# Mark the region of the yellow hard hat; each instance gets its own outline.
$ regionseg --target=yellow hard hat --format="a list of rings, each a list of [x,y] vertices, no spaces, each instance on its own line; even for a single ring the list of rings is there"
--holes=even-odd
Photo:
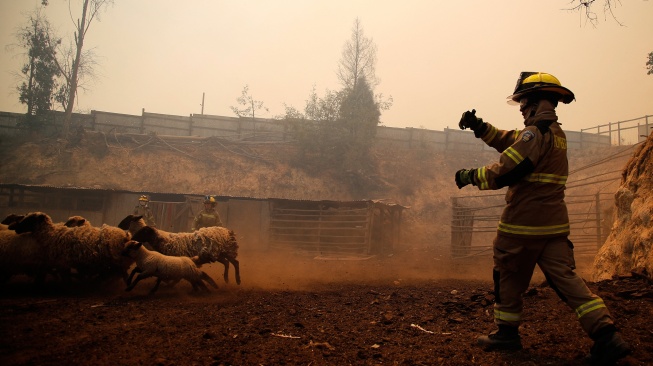
[[[576,99],[573,92],[567,88],[562,86],[559,80],[554,76],[552,74],[540,72],[521,72],[514,91],[512,95],[508,96],[509,102],[518,102],[524,97],[535,92],[547,92],[555,94],[559,97],[557,101],[561,101],[566,104],[567,104]]]
[[[147,195],[142,195],[139,197],[139,201],[149,202],[149,197],[148,199]]]
[[[216,204],[216,200],[214,196],[208,195],[204,197],[204,203],[207,204]]]

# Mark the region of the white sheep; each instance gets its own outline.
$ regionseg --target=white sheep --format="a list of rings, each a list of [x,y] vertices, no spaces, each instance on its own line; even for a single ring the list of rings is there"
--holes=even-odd
[[[105,276],[111,274],[120,274],[127,283],[127,271],[133,262],[120,255],[125,244],[130,238],[130,234],[118,228],[107,225],[98,228],[87,225],[69,228],[63,225],[55,224],[47,214],[40,212],[33,212],[25,216],[21,221],[10,226],[18,234],[30,232],[41,245],[46,268],[53,268],[63,275],[69,274],[72,267],[82,274]]]
[[[209,291],[203,281],[205,281],[215,288],[218,288],[217,284],[204,272],[200,270],[190,258],[185,256],[168,256],[155,251],[148,250],[142,243],[133,240],[128,242],[122,252],[122,254],[135,260],[136,266],[130,275],[126,291],[131,291],[137,283],[144,279],[151,277],[157,277],[156,285],[150,290],[150,294],[156,292],[162,280],[175,284],[183,279],[191,283],[195,291],[199,289]],[[132,277],[135,273],[139,273],[135,280],[131,282]]]
[[[129,215],[117,225],[121,229],[131,231],[133,240],[147,243],[155,250],[167,255],[191,257],[199,267],[204,263],[221,262],[224,266],[224,272],[223,277],[225,282],[229,282],[229,265],[233,263],[237,284],[241,283],[239,268],[239,262],[237,258],[239,247],[233,231],[222,227],[213,227],[203,228],[191,233],[173,233],[147,226],[141,216]]]

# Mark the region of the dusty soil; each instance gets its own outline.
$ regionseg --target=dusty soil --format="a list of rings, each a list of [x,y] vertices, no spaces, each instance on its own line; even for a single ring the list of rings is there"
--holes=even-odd
[[[40,289],[20,277],[2,286],[0,298],[0,365],[312,365],[383,364],[430,365],[582,365],[592,342],[581,330],[572,311],[542,281],[540,272],[536,272],[531,289],[525,295],[526,319],[521,329],[524,350],[509,352],[485,352],[474,345],[476,337],[493,329],[491,265],[487,259],[452,263],[433,251],[418,251],[359,261],[329,261],[298,257],[257,257],[247,253],[241,255],[243,283],[239,286],[218,281],[220,288],[207,293],[193,293],[189,284],[183,282],[172,288],[161,287],[154,295],[147,295],[153,280],[142,281],[132,292],[124,292],[124,285],[118,281],[102,284],[75,283],[71,285],[48,283]],[[589,284],[604,299],[615,317],[625,339],[634,346],[634,353],[619,364],[624,365],[647,365],[653,360],[653,287],[637,276]],[[220,278],[221,265],[212,264],[203,267],[213,278]]]

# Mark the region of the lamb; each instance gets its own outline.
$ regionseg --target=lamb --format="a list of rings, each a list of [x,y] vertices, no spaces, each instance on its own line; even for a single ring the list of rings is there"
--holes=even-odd
[[[199,266],[204,263],[219,262],[225,266],[224,275],[223,275],[225,282],[228,282],[228,275],[229,263],[233,264],[235,272],[236,280],[237,285],[241,283],[239,268],[239,263],[237,259],[238,246],[234,232],[223,227],[205,227],[191,233],[162,233],[157,229],[149,226],[145,226],[133,235],[131,239],[141,242],[147,242],[157,251],[166,255],[181,256],[197,256],[196,262]]]
[[[156,292],[162,280],[169,281],[176,283],[183,279],[191,283],[195,292],[199,289],[209,291],[203,281],[205,281],[213,287],[217,289],[217,285],[205,272],[200,270],[190,258],[185,256],[167,256],[156,251],[148,250],[142,243],[132,240],[125,245],[121,255],[127,256],[135,260],[136,266],[129,277],[128,286],[125,290],[130,291],[134,288],[137,283],[144,279],[151,277],[157,277],[156,285],[149,291],[150,295]],[[137,271],[139,274],[132,283],[131,279]]]
[[[199,267],[204,263],[221,262],[224,266],[223,278],[228,284],[229,280],[228,272],[230,263],[234,265],[237,285],[241,283],[239,269],[239,263],[236,258],[238,253],[238,244],[233,231],[222,227],[203,228],[192,233],[172,233],[147,226],[141,216],[129,215],[117,225],[121,229],[131,231],[132,239],[142,242],[146,242],[155,250],[167,255],[190,256]]]
[[[11,228],[18,234],[31,232],[34,238],[40,243],[46,269],[53,268],[63,274],[69,274],[72,267],[80,273],[98,275],[118,273],[123,279],[127,284],[127,271],[133,262],[120,254],[125,244],[130,238],[130,234],[118,228],[107,225],[98,228],[87,225],[69,228],[63,225],[54,224],[47,214],[40,212],[33,212],[25,216],[20,222],[12,224]]]

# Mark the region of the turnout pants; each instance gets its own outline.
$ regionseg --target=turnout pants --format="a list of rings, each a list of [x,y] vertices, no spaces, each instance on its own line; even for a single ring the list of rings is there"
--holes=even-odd
[[[531,239],[517,238],[498,235],[494,242],[494,265],[493,276],[495,292],[494,318],[497,325],[519,326],[522,320],[523,304],[522,295],[528,288],[536,264],[541,268],[549,284],[563,301],[575,311],[582,328],[590,336],[600,329],[606,326],[613,326],[613,320],[602,299],[591,292],[582,278],[575,273],[575,263],[573,255],[573,245],[566,236],[542,239]]]

